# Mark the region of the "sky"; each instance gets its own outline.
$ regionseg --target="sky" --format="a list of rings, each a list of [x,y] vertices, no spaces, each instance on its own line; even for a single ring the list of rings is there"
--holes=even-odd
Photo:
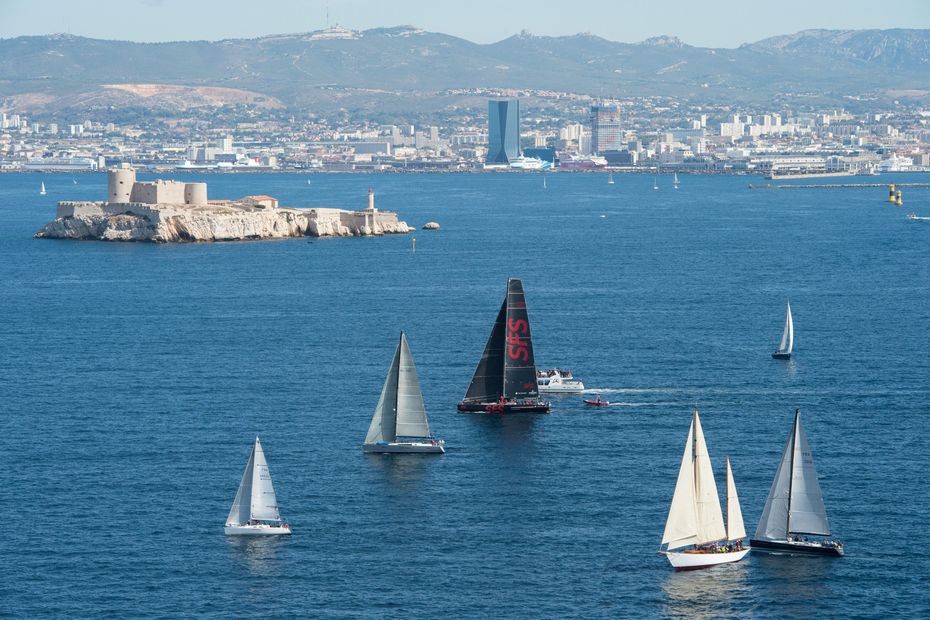
[[[748,0],[554,0],[93,0],[0,0],[0,38],[64,32],[93,38],[141,41],[214,40],[317,30],[336,23],[354,30],[407,24],[481,43],[495,42],[524,30],[537,35],[559,36],[587,32],[615,41],[635,42],[661,34],[676,36],[693,46],[728,47],[805,29],[930,28],[930,0],[782,0],[763,2]]]

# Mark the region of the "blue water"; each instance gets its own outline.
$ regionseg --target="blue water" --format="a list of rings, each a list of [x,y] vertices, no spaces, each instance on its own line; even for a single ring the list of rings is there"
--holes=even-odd
[[[375,188],[379,208],[397,210],[412,226],[436,219],[443,230],[410,236],[175,245],[33,240],[31,235],[53,216],[55,200],[103,197],[104,176],[0,175],[0,503],[5,519],[0,576],[0,614],[16,617],[324,617],[328,618],[875,617],[928,615],[930,396],[930,223],[905,220],[907,210],[930,216],[930,189],[906,189],[904,209],[886,204],[887,189],[748,191],[746,177],[685,176],[677,193],[666,178],[618,175],[611,187],[602,175],[552,174],[544,191],[540,175],[313,175],[209,176],[211,198],[267,192],[294,206],[363,207],[367,187]],[[834,531],[849,553],[841,559],[750,556],[746,561],[706,571],[674,574],[658,549],[693,406],[698,405],[720,485],[725,454],[731,457],[748,531],[754,531],[796,407],[802,410]],[[539,365],[568,368],[616,405],[604,410],[585,410],[576,396],[557,399],[551,416],[468,416],[456,412],[510,277],[524,279]],[[449,448],[442,458],[363,456],[361,445],[401,328],[407,330],[433,428]],[[295,533],[288,541],[225,539],[221,530],[256,433],[261,435],[283,511]],[[787,364],[771,360],[790,296],[796,327],[795,357]],[[37,196],[42,179],[50,194]]]

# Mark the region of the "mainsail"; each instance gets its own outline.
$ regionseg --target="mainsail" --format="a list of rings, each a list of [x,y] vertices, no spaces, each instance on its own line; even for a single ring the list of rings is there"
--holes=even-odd
[[[273,487],[268,466],[258,436],[255,441],[234,501],[226,522],[231,525],[243,525],[254,519],[259,520],[280,520],[275,493]]]
[[[503,302],[464,400],[474,402],[494,402],[503,397],[509,400],[538,397],[535,362],[531,333],[522,281],[511,277],[508,281],[507,295]]]
[[[430,433],[422,395],[413,359],[404,332],[401,332],[400,339],[366,438],[365,443],[370,444],[382,442],[391,443],[396,441],[397,437],[407,437],[422,438],[429,437]]]
[[[698,545],[725,539],[726,533],[711,464],[697,410],[695,409],[663,537],[662,543],[667,545],[669,550],[690,545]]]
[[[789,534],[804,534],[827,535],[831,534],[809,444],[801,424],[799,411],[796,411],[794,427],[788,439],[754,538],[766,540],[786,540]]]
[[[786,321],[782,337],[779,346],[778,353],[791,353],[793,348],[793,323],[790,306],[790,302],[788,302],[787,307]]]
[[[538,398],[538,386],[530,326],[522,283],[520,279],[509,279],[507,296],[506,347],[504,358],[504,376],[503,395],[508,399]]]
[[[272,482],[268,465],[261,445],[257,436],[254,448],[254,463],[251,498],[251,518],[257,520],[271,520],[276,521],[280,520],[276,497]]]
[[[745,538],[746,534],[739,501],[730,463],[729,457],[726,458],[726,487],[727,509],[727,540],[735,541]]]

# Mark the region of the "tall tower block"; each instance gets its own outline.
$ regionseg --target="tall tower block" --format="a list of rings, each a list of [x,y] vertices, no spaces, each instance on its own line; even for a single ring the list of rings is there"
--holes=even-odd
[[[133,186],[136,181],[136,175],[135,170],[125,163],[116,168],[108,169],[108,189],[107,202],[111,204],[126,204],[130,202],[130,198]]]

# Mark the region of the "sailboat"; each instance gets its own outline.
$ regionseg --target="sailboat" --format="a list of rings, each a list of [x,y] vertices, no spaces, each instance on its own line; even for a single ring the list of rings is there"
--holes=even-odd
[[[43,181],[41,184],[40,195],[47,195],[46,187],[45,186]]]
[[[842,542],[827,539],[831,532],[809,444],[801,424],[799,410],[796,409],[793,431],[789,436],[759,523],[750,544],[759,551],[797,553],[837,556],[845,555]],[[824,538],[809,539],[810,535]]]
[[[290,535],[291,531],[288,524],[281,519],[269,468],[259,439],[257,435],[224,529],[225,535]]]
[[[613,178],[612,173],[609,173],[607,184],[614,184],[615,182]]]
[[[545,175],[543,175],[543,189],[547,189],[547,180]]]
[[[659,188],[657,182],[657,177],[658,176],[654,177],[654,183],[653,190],[658,190]]]
[[[660,552],[666,555],[675,570],[693,570],[741,560],[750,551],[750,547],[743,546],[742,540],[746,535],[729,459],[727,458],[726,476],[727,522],[725,527],[711,464],[698,414],[695,408],[661,545],[666,545]]]
[[[673,178],[673,187],[674,189],[678,189],[680,184],[678,179],[677,172],[675,172]]]
[[[515,278],[509,278],[507,288],[507,293],[495,321],[482,355],[463,401],[457,406],[460,412],[486,412],[499,413],[522,412],[550,413],[550,403],[540,400],[538,394],[536,369],[530,327],[522,282]]]
[[[772,353],[772,357],[776,359],[790,359],[793,346],[793,322],[790,305],[790,300],[787,305],[787,309],[785,325],[783,333],[778,350]]]
[[[404,332],[402,332],[363,446],[364,453],[444,453],[443,441],[434,439],[430,432],[423,399],[414,363]]]

